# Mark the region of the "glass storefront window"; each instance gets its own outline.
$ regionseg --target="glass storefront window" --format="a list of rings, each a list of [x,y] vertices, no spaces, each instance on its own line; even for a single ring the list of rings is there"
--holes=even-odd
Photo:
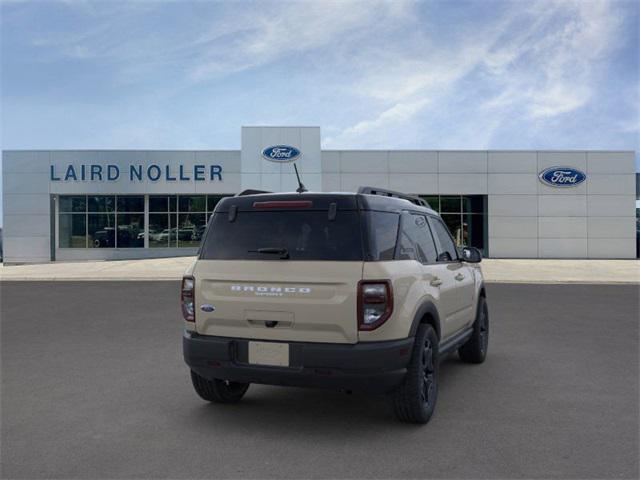
[[[117,213],[117,248],[140,248],[144,247],[144,213],[137,213],[133,214],[125,213]]]
[[[144,196],[117,196],[117,212],[129,212],[144,213]]]
[[[65,248],[86,248],[86,215],[83,213],[69,214],[65,213],[59,215],[59,239],[60,247]]]
[[[462,199],[463,208],[463,212],[468,213],[484,213],[486,209],[485,205],[485,201],[486,197],[483,195],[471,195],[467,196],[463,196]]]
[[[93,248],[115,248],[115,214],[98,214],[92,213],[87,216],[88,247]]]
[[[110,213],[115,211],[115,196],[88,196],[88,212],[95,212]]]
[[[461,196],[440,196],[440,207],[441,205],[440,211],[443,213],[459,213],[462,211],[461,206]]]
[[[59,235],[58,244],[60,248],[143,248],[145,244],[145,195],[60,195],[58,202],[59,208],[58,225]],[[221,198],[231,195],[219,194],[217,195],[148,195],[148,247],[153,248],[198,247],[202,238],[208,218]]]
[[[178,199],[178,210],[181,212],[206,212],[206,195],[180,195]]]
[[[483,195],[471,195],[445,196],[429,195],[420,197],[426,200],[434,210],[440,213],[452,234],[458,246],[467,245],[481,249],[486,256],[487,252],[487,197]]]
[[[168,212],[168,196],[163,196],[151,195],[149,198],[149,212]]]
[[[230,195],[207,195],[207,211],[210,216],[214,211],[216,206],[220,201],[221,200]]]
[[[59,197],[59,212],[79,212],[84,213],[86,210],[86,196],[82,195],[83,196],[63,196]]]
[[[181,213],[178,216],[178,229],[177,233],[178,243],[178,247],[198,247],[206,226],[206,213],[189,213],[185,214]]]
[[[463,245],[463,238],[462,219],[460,214],[442,214],[441,216],[443,220],[447,226],[453,237],[455,241],[458,246]]]
[[[172,237],[172,232],[169,226],[169,213],[149,213],[149,248],[157,248],[168,247],[171,236]],[[175,232],[173,234],[175,237]]]
[[[429,204],[430,208],[436,211],[440,211],[440,206],[439,197],[437,196],[424,196],[420,198],[422,198],[427,201],[428,205]]]

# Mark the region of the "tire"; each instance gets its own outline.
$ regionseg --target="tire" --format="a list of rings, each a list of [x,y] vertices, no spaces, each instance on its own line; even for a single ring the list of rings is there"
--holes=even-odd
[[[437,382],[438,360],[438,336],[431,325],[423,324],[418,328],[407,373],[402,385],[389,394],[391,403],[396,417],[403,422],[426,424],[430,419],[435,409],[438,391]]]
[[[478,364],[484,362],[487,354],[489,337],[489,317],[486,299],[483,297],[479,298],[477,313],[473,326],[473,333],[467,342],[457,350],[461,360],[467,363],[473,363]]]
[[[204,400],[215,403],[219,403],[230,404],[239,402],[246,392],[250,384],[244,383],[231,382],[217,379],[209,380],[199,375],[191,370],[191,378],[193,386],[197,394]]]

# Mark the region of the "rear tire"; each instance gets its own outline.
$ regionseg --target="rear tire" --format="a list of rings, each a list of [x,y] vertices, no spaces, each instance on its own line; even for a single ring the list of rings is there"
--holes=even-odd
[[[402,385],[389,394],[391,403],[395,414],[398,419],[404,422],[426,424],[434,412],[438,393],[437,382],[438,358],[438,336],[431,325],[423,324],[418,329],[405,379]]]
[[[191,370],[191,378],[193,386],[197,394],[203,399],[210,402],[230,404],[239,402],[246,392],[249,387],[250,383],[241,383],[215,379],[209,380],[199,375]]]
[[[477,313],[473,326],[473,333],[467,342],[457,350],[461,360],[465,362],[478,364],[484,362],[488,350],[489,330],[489,317],[486,299],[483,297],[479,297]]]

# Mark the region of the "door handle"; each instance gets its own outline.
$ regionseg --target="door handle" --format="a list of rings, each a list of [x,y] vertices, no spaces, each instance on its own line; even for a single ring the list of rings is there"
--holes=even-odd
[[[463,274],[459,273],[454,277],[456,281],[461,281],[466,277]]]
[[[436,287],[440,286],[443,282],[438,277],[434,277],[430,282],[430,285]]]

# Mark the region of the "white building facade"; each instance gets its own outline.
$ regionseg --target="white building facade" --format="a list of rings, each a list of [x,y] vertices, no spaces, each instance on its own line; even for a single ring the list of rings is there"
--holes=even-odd
[[[492,258],[636,258],[636,192],[635,153],[631,151],[441,151],[419,150],[321,150],[320,127],[242,127],[241,150],[181,151],[124,150],[42,151],[3,151],[3,243],[4,263],[34,263],[39,262],[162,257],[195,254],[207,219],[220,198],[248,189],[291,191],[298,187],[292,163],[275,163],[265,159],[264,150],[274,146],[290,146],[301,152],[296,164],[309,191],[356,191],[361,186],[372,186],[422,196],[442,215],[459,244],[476,245]]]

